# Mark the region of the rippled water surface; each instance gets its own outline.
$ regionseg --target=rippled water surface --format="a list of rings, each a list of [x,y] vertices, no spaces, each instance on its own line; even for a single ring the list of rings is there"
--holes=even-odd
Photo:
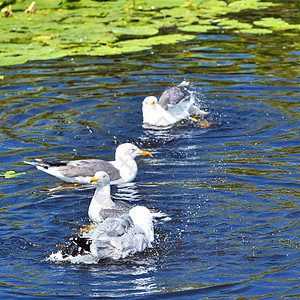
[[[173,46],[156,47],[153,51],[118,57],[98,58],[86,57],[68,58],[56,61],[32,62],[22,65],[0,69],[4,76],[0,90],[1,153],[0,160],[1,174],[11,170],[22,174],[13,178],[0,178],[1,212],[1,231],[0,246],[1,256],[0,293],[1,297],[16,296],[48,296],[151,297],[213,298],[230,299],[236,297],[257,298],[300,297],[299,270],[300,253],[299,248],[299,85],[299,52],[295,51],[293,37],[261,36],[245,36],[243,40],[230,35],[217,36],[207,35],[192,41]],[[25,159],[39,158],[68,159],[99,157],[112,160],[117,144],[130,141],[152,152],[153,158],[138,158],[139,172],[134,184],[124,188],[112,188],[113,199],[126,199],[166,213],[172,218],[169,222],[159,221],[155,223],[155,242],[152,249],[120,261],[89,265],[53,264],[45,258],[77,232],[81,226],[89,223],[87,212],[93,189],[69,189],[57,179],[21,162]],[[161,131],[145,129],[142,125],[141,103],[146,95],[160,95],[165,88],[183,81],[190,81],[192,90],[196,92],[199,105],[210,113],[207,119],[212,126],[204,129],[192,123],[179,124],[168,130]]]

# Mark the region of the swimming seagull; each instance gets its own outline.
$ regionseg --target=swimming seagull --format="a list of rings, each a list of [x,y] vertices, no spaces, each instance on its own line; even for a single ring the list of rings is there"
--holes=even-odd
[[[147,248],[152,246],[151,244],[154,240],[153,218],[163,218],[168,215],[160,212],[152,212],[147,208],[143,206],[137,206],[133,207],[129,205],[119,204],[120,201],[113,202],[110,197],[110,188],[109,177],[106,172],[99,171],[90,180],[97,183],[97,187],[89,207],[88,213],[93,225],[87,230],[84,228],[79,235],[70,239],[70,244],[58,251],[50,255],[47,259],[54,262],[59,262],[66,261],[74,263],[95,263],[102,259],[117,259],[124,258],[137,252],[142,252]],[[171,218],[165,218],[166,221]]]
[[[106,172],[102,171],[97,171],[94,177],[90,178],[90,183],[96,183],[97,185],[94,195],[91,201],[89,206],[88,213],[89,217],[92,222],[97,223],[103,222],[106,218],[111,217],[116,217],[124,213],[128,213],[132,206],[127,203],[123,201],[115,201],[115,202],[111,199],[110,192],[110,180],[109,176]]]
[[[156,126],[166,126],[171,125],[180,121],[184,119],[191,119],[194,121],[199,121],[196,119],[191,117],[191,115],[197,115],[202,116],[208,114],[208,113],[200,109],[195,105],[194,106],[195,101],[193,93],[187,90],[186,86],[188,86],[190,82],[182,81],[179,85],[170,88],[164,91],[159,100],[153,96],[149,96],[145,98],[142,105],[143,119],[144,123]]]
[[[87,232],[82,232],[79,236],[72,238],[70,244],[57,252],[50,255],[48,259],[55,262],[69,261],[75,263],[81,262],[90,263],[95,263],[102,259],[111,259],[115,260],[124,258],[137,252],[142,252],[147,248],[152,246],[151,244],[154,240],[154,232],[151,212],[146,207],[140,206],[135,206],[129,210],[129,212],[118,217],[108,218],[102,222],[98,223],[96,227]]]
[[[69,261],[75,263],[83,262],[86,263],[95,263],[102,259],[108,258],[114,260],[126,257],[137,252],[141,252],[147,248],[152,246],[151,244],[154,240],[153,218],[163,218],[168,215],[160,212],[151,212],[146,207],[140,206],[133,207],[129,205],[121,204],[120,206],[120,201],[113,202],[110,197],[110,186],[109,177],[107,173],[99,171],[90,180],[96,182],[97,186],[96,190],[89,207],[88,213],[92,223],[87,232],[85,227],[77,237],[73,237],[67,246],[57,252],[50,255],[48,259],[55,262]],[[170,218],[164,219],[169,220]]]
[[[95,176],[90,179],[90,182],[95,182],[97,185],[94,195],[91,201],[89,206],[88,213],[90,220],[94,223],[99,223],[105,220],[106,218],[117,217],[123,214],[128,213],[133,206],[124,201],[117,200],[113,201],[110,195],[110,179],[107,173],[102,171],[98,171]],[[152,218],[163,218],[166,220],[170,219],[167,214],[161,212],[151,211]]]
[[[90,184],[90,178],[98,171],[106,171],[110,177],[111,184],[119,184],[131,182],[135,179],[138,169],[135,159],[138,155],[153,157],[150,152],[141,150],[136,146],[130,143],[125,143],[118,146],[115,153],[115,161],[106,161],[99,159],[91,159],[68,161],[53,161],[37,159],[34,161],[24,161],[24,163],[36,166],[37,169],[43,171],[60,179],[66,182],[85,184]],[[95,182],[91,183],[95,185]]]

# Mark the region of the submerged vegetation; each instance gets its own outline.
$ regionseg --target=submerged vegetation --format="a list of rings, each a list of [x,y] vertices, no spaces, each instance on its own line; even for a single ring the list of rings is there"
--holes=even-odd
[[[241,21],[239,17],[240,13],[256,10],[264,10],[279,5],[271,2],[263,2],[259,0],[200,0],[196,1],[176,0],[132,0],[103,1],[83,0],[37,0],[31,3],[23,0],[6,0],[0,1],[1,9],[0,65],[9,65],[23,63],[29,60],[42,60],[77,55],[109,55],[150,49],[155,45],[176,43],[182,41],[194,39],[199,33],[231,29],[237,33],[250,34],[269,34],[276,30],[290,30],[291,34],[300,29],[300,24],[290,24],[280,18],[265,17],[263,16],[258,19]]]

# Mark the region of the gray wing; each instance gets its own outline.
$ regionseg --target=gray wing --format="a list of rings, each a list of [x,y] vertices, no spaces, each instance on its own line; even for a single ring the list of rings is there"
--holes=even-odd
[[[56,169],[61,172],[63,176],[69,177],[86,176],[90,176],[90,177],[94,176],[97,171],[104,171],[110,176],[110,180],[112,181],[117,180],[121,178],[119,170],[116,168],[109,162],[103,160],[95,159],[89,159],[87,160],[83,160],[71,161],[65,166],[57,167]]]
[[[104,220],[108,218],[115,218],[125,214],[128,214],[130,209],[133,207],[132,205],[126,202],[122,201],[113,201],[115,202],[115,206],[112,208],[107,209],[103,208],[101,209],[100,214],[100,215],[103,219]]]
[[[100,259],[107,258],[116,259],[123,258],[138,251],[143,251],[148,245],[143,232],[138,228],[134,225],[129,215],[123,215],[119,218],[114,218],[108,219],[101,223],[94,229],[98,233],[92,239],[93,241],[91,245],[91,253],[96,256]]]
[[[51,168],[54,168],[64,176],[67,177],[71,177],[71,178],[80,176],[85,177],[90,177],[94,176],[97,171],[105,171],[110,177],[111,181],[119,180],[121,178],[119,170],[116,168],[109,162],[103,160],[97,159],[78,160],[72,161],[66,162],[68,161],[53,161],[47,160],[35,159],[35,161],[24,161],[24,163],[32,165],[38,167],[42,168],[43,172]]]
[[[114,237],[118,237],[123,235],[127,231],[130,226],[134,226],[132,220],[129,215],[125,214],[127,215],[121,215],[120,217],[112,218],[108,218],[102,222],[97,224],[95,228],[84,234],[84,237],[89,238],[92,240],[101,240],[105,241]]]
[[[131,218],[127,215],[120,218],[114,218],[108,219],[101,223],[96,227],[87,232],[82,232],[79,236],[72,238],[70,244],[62,249],[62,254],[63,258],[67,258],[69,256],[75,257],[79,255],[88,255],[91,251],[91,247],[96,247],[99,254],[95,255],[99,258],[111,258],[115,255],[116,249],[111,243],[112,239],[123,235],[127,232],[129,227],[132,226],[132,222]]]
[[[186,82],[182,82],[181,84],[174,87],[172,87],[164,91],[159,100],[158,103],[159,104],[166,110],[168,110],[168,106],[173,105],[175,105],[182,101],[182,100],[187,99],[191,96],[191,92],[189,92],[186,88],[187,83]]]

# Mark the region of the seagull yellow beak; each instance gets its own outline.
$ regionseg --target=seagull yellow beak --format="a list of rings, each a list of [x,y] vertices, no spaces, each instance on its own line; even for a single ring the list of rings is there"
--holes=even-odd
[[[152,105],[156,104],[155,103],[155,101],[153,101],[149,104]]]
[[[93,177],[91,179],[90,177],[89,183],[98,182],[99,180],[97,178]]]
[[[144,156],[152,157],[152,154],[148,151],[142,151],[138,153],[139,155]]]

